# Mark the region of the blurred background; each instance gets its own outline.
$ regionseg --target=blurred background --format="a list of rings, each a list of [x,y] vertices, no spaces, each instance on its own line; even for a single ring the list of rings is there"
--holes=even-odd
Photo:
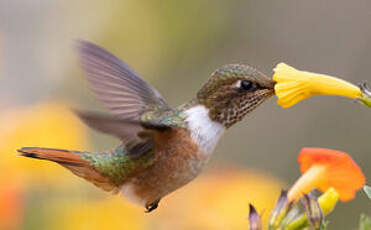
[[[243,63],[251,65],[270,76],[275,65],[280,62],[285,62],[297,68],[339,76],[354,83],[370,79],[371,47],[371,2],[367,0],[310,0],[305,1],[285,0],[266,1],[250,0],[239,1],[203,0],[173,1],[169,0],[149,1],[123,0],[119,1],[79,0],[0,0],[0,170],[0,229],[222,229],[247,229],[248,203],[253,203],[266,220],[281,188],[288,188],[300,174],[296,158],[301,148],[307,146],[332,148],[348,152],[361,167],[366,177],[371,177],[370,130],[370,110],[348,99],[329,97],[313,97],[289,109],[283,109],[278,106],[274,97],[260,107],[242,122],[230,129],[221,140],[211,161],[203,175],[190,184],[165,198],[153,214],[143,214],[144,209],[130,204],[119,196],[110,196],[55,164],[16,157],[15,149],[24,146],[40,146],[95,151],[111,148],[119,143],[112,138],[94,132],[83,125],[68,109],[72,107],[94,110],[104,110],[88,88],[78,64],[73,41],[79,39],[89,40],[104,47],[125,61],[148,82],[157,88],[172,106],[178,105],[192,98],[213,70],[226,63]],[[331,229],[354,229],[358,224],[360,213],[371,214],[371,204],[360,191],[354,201],[340,204],[329,217]]]

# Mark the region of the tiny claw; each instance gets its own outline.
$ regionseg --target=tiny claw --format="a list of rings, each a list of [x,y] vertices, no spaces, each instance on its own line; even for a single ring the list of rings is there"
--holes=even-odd
[[[155,200],[155,201],[151,203],[146,205],[145,207],[146,209],[145,213],[149,213],[151,212],[157,208],[158,208],[158,204],[159,206],[160,199],[159,199]]]

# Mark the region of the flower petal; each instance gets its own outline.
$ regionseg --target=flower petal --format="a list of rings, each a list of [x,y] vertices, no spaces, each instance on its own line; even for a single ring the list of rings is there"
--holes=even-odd
[[[278,104],[285,108],[290,107],[301,101],[314,95],[335,95],[349,97],[354,99],[359,98],[362,94],[360,88],[348,82],[335,77],[326,75],[302,71],[300,71],[284,63],[279,63],[274,69],[275,74],[274,74],[273,78],[277,83],[275,86],[275,92],[278,99]]]
[[[299,155],[298,160],[301,166],[300,168],[303,174],[314,166],[322,165],[327,168],[321,176],[323,177],[320,183],[316,185],[318,189],[324,192],[332,186],[339,194],[339,199],[342,201],[348,201],[354,198],[356,191],[362,188],[365,183],[365,177],[359,167],[352,159],[349,155],[343,152],[338,151],[329,149],[321,148],[303,148]]]

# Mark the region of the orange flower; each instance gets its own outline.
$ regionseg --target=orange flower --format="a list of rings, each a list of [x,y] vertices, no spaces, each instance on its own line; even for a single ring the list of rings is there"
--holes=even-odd
[[[18,229],[22,223],[23,213],[23,192],[21,186],[9,179],[5,181],[0,180],[0,229]]]
[[[335,150],[320,148],[304,148],[299,155],[298,160],[301,166],[300,169],[303,174],[288,192],[288,198],[290,201],[294,201],[301,197],[304,194],[309,193],[312,189],[316,188],[324,192],[332,187],[338,192],[340,201],[348,201],[354,198],[356,191],[362,188],[365,183],[365,177],[359,167],[351,158],[348,154]]]

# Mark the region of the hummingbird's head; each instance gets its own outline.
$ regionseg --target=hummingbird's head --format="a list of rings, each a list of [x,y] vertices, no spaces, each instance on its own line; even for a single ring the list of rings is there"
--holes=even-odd
[[[250,112],[263,102],[274,94],[274,88],[275,82],[270,78],[250,66],[239,64],[229,64],[223,66],[212,73],[208,80],[198,93],[197,95],[198,101],[209,109],[209,115],[211,119],[222,124],[227,128],[241,120]]]

